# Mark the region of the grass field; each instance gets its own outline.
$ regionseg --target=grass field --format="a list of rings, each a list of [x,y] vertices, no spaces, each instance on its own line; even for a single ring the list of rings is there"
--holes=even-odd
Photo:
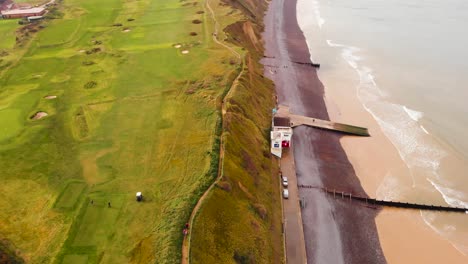
[[[0,241],[28,263],[179,263],[182,229],[197,199],[214,175],[208,173],[211,160],[218,156],[212,150],[216,138],[215,129],[219,116],[220,97],[238,73],[239,67],[232,52],[212,42],[213,22],[204,10],[204,2],[191,2],[176,0],[105,0],[99,1],[65,0],[59,4],[64,18],[42,22],[45,28],[34,34],[26,45],[14,48],[16,21],[0,20],[0,50],[8,53],[0,64],[0,181]],[[223,16],[222,25],[227,25],[239,19],[239,11]],[[215,5],[216,12],[227,14],[232,10],[228,6]],[[49,115],[38,120],[29,119],[40,110]],[[134,196],[137,191],[143,192],[145,202],[137,203]],[[50,95],[57,95],[56,99],[44,99]],[[196,19],[201,20],[200,24],[191,23]]]

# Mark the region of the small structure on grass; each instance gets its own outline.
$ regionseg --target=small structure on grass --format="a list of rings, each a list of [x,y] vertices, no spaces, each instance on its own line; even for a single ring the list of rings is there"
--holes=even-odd
[[[36,21],[42,20],[43,18],[43,16],[29,16],[31,17],[27,17],[28,22],[31,22],[29,23]]]
[[[32,17],[38,17],[44,15],[46,11],[46,9],[42,7],[33,7],[35,8],[19,9],[14,9],[2,11],[0,13],[1,17],[5,19],[25,18]]]
[[[141,202],[143,200],[143,196],[141,192],[137,192],[136,195],[136,200],[137,202]]]

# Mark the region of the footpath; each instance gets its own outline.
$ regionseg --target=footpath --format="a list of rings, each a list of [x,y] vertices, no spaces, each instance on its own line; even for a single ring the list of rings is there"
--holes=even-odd
[[[281,167],[282,175],[288,178],[289,199],[283,199],[283,206],[284,226],[285,238],[286,260],[286,264],[303,264],[307,263],[304,234],[302,221],[300,204],[294,160],[293,150],[289,149],[288,151],[283,152],[283,155],[281,159]]]

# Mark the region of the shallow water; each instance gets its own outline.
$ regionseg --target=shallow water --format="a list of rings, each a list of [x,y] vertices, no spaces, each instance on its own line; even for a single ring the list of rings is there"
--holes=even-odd
[[[374,118],[406,164],[411,178],[410,186],[403,186],[395,175],[384,178],[377,192],[379,198],[408,198],[421,201],[437,201],[454,206],[468,207],[468,140],[464,137],[468,127],[468,50],[468,36],[465,31],[468,26],[468,2],[464,0],[432,0],[428,1],[404,0],[391,1],[377,0],[298,0],[298,22],[305,33],[313,59],[322,64],[319,75],[326,88],[355,94],[363,106]],[[450,240],[459,251],[468,254],[468,221],[467,216],[424,212],[420,216],[439,235]]]

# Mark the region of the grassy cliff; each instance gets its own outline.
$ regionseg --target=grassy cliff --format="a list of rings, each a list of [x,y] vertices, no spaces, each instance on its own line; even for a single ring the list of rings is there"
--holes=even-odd
[[[221,162],[221,178],[202,205],[193,225],[192,231],[190,259],[192,263],[283,263],[283,254],[281,228],[281,212],[278,169],[269,152],[269,131],[271,119],[270,113],[274,103],[272,83],[263,77],[263,67],[258,63],[264,54],[260,36],[262,29],[262,18],[267,4],[262,1],[247,1],[241,0],[228,3],[243,13],[245,18],[225,28],[227,39],[232,43],[245,49],[243,72],[237,83],[225,98],[225,113],[223,117],[223,131],[222,131],[224,158]]]

